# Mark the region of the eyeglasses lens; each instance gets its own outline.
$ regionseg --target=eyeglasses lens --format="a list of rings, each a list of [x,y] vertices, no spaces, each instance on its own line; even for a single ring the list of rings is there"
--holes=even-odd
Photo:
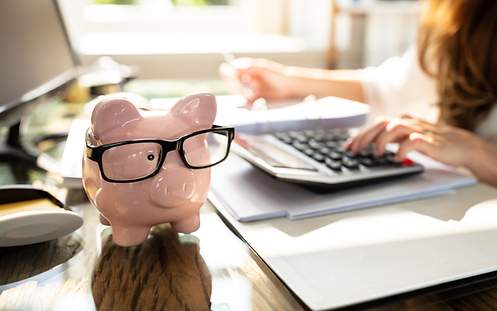
[[[118,181],[131,180],[143,178],[148,176],[156,170],[159,164],[161,155],[161,147],[159,143],[141,142],[113,147],[105,151],[102,156],[103,170],[104,173],[107,178]]]
[[[229,133],[226,131],[220,130],[201,134],[195,135],[186,139],[183,143],[183,149],[185,156],[185,158],[189,165],[196,167],[201,167],[210,166],[218,163],[224,159],[228,153],[229,141]]]

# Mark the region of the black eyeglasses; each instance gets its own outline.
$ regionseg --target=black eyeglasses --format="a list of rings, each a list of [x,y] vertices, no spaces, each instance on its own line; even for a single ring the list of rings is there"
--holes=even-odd
[[[233,127],[223,127],[215,125],[210,129],[201,130],[184,136],[172,141],[155,139],[136,139],[101,145],[92,144],[93,138],[90,127],[86,132],[86,157],[98,163],[101,174],[105,181],[119,183],[137,182],[155,176],[160,170],[168,152],[176,150],[186,167],[193,169],[201,169],[210,167],[220,163],[227,158],[235,132]]]

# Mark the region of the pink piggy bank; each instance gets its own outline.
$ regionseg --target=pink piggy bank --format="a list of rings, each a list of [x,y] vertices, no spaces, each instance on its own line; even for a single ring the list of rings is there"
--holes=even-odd
[[[169,222],[177,232],[189,233],[199,229],[199,210],[205,201],[210,183],[210,167],[222,161],[227,157],[234,134],[233,128],[213,126],[216,113],[216,100],[212,94],[198,94],[182,98],[168,111],[150,109],[125,95],[115,95],[102,98],[92,113],[91,124],[86,137],[86,149],[83,161],[83,186],[89,198],[99,211],[101,223],[112,226],[114,243],[123,246],[130,246],[143,243],[153,225]]]

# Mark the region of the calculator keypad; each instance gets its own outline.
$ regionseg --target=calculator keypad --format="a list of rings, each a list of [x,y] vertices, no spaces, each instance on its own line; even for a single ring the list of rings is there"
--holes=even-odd
[[[274,136],[284,143],[291,146],[302,153],[318,162],[322,163],[334,172],[339,173],[346,171],[359,171],[364,169],[394,167],[412,165],[412,163],[404,162],[400,163],[395,161],[395,154],[388,151],[380,157],[373,156],[373,146],[371,145],[365,149],[356,154],[346,150],[343,146],[349,137],[348,131],[341,129],[335,129],[333,130],[301,131],[286,132],[276,133]]]

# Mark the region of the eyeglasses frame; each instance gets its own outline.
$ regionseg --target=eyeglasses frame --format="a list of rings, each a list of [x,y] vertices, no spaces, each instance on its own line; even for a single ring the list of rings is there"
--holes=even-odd
[[[209,129],[200,130],[183,136],[175,140],[166,140],[146,138],[144,139],[134,139],[95,146],[89,144],[89,137],[92,128],[88,128],[86,135],[86,149],[85,154],[88,159],[97,162],[102,177],[105,181],[115,183],[129,183],[138,182],[153,177],[159,173],[167,155],[171,151],[177,151],[186,167],[192,169],[202,169],[214,166],[224,161],[228,157],[230,148],[235,135],[235,129],[232,127],[214,125]],[[158,143],[161,147],[161,152],[159,161],[157,167],[154,172],[146,176],[135,179],[123,180],[116,180],[108,178],[103,169],[102,157],[104,152],[109,149],[119,146],[139,143]],[[225,131],[228,138],[226,153],[222,159],[212,164],[201,166],[194,166],[189,164],[184,151],[183,148],[184,141],[194,136],[217,131]]]

